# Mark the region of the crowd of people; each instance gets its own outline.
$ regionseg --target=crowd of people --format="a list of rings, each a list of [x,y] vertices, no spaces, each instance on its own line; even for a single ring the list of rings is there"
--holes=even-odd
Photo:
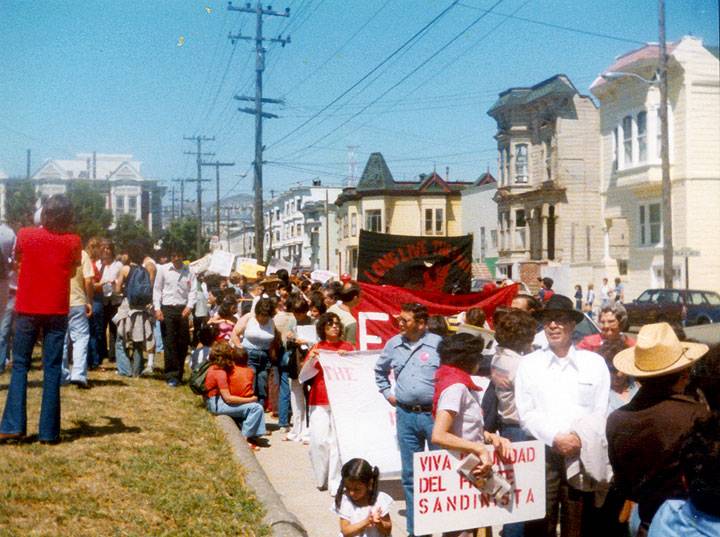
[[[718,476],[718,350],[690,341],[664,323],[643,326],[635,338],[625,333],[628,318],[620,300],[603,300],[597,313],[601,333],[578,340],[573,331],[583,317],[582,291],[574,300],[552,291],[553,282],[547,278],[537,296],[522,294],[490,312],[477,307],[461,313],[459,328],[418,303],[403,303],[395,320],[398,334],[386,341],[375,366],[376,388],[395,410],[408,535],[414,535],[413,454],[431,448],[478,457],[472,476],[481,484],[492,477],[491,447],[505,458],[514,442],[536,439],[545,445],[546,514],[543,519],[504,525],[502,536],[554,536],[559,525],[564,536],[720,535],[720,480]],[[316,487],[330,492],[342,535],[373,536],[391,534],[390,496],[378,491],[378,471],[371,460],[351,459],[343,465],[322,365],[315,359],[322,350],[343,354],[357,350],[357,321],[353,313],[361,299],[362,287],[345,275],[338,281],[314,282],[308,273],[293,275],[284,270],[249,278],[234,272],[228,277],[191,271],[183,251],[171,244],[159,252],[143,241],[132,241],[117,252],[109,239],[92,238],[84,245],[70,230],[73,210],[61,194],[46,201],[38,226],[21,229],[12,241],[0,232],[0,283],[8,284],[8,306],[1,308],[13,329],[0,330],[0,350],[12,339],[12,372],[0,428],[0,442],[24,439],[27,427],[26,406],[27,376],[34,344],[42,337],[44,377],[38,441],[51,444],[60,441],[60,385],[93,386],[87,371],[112,361],[118,375],[132,378],[152,374],[163,352],[163,381],[172,389],[191,379],[210,413],[232,416],[253,450],[268,446],[266,418],[274,413],[285,441],[307,444]],[[476,527],[444,534],[468,537]]]

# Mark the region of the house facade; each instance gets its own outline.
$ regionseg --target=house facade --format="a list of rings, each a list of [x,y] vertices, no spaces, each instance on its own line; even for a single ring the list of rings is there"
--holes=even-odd
[[[658,63],[659,46],[650,44],[619,57],[605,72],[632,73],[607,79],[600,76],[593,83],[590,89],[600,103],[601,189],[605,232],[603,258],[610,276],[620,275],[626,283],[626,299],[634,298],[646,288],[663,287],[662,178],[660,154],[659,87],[632,75],[636,75],[652,82]],[[673,262],[674,287],[684,287],[688,275],[690,288],[720,290],[720,237],[716,232],[720,227],[720,69],[717,55],[705,47],[700,39],[685,36],[679,42],[668,44],[668,111],[673,242],[674,251],[688,251],[699,255],[688,258],[687,275],[684,256],[676,255]]]
[[[381,153],[371,153],[357,186],[345,188],[336,201],[338,234],[337,263],[342,272],[349,272],[354,278],[357,274],[359,229],[383,233],[416,236],[456,236],[462,234],[461,223],[461,191],[473,183],[467,182],[450,182],[443,179],[437,174],[421,175],[418,181],[395,181]]]
[[[118,154],[80,153],[73,159],[51,159],[44,162],[41,166],[30,178],[34,185],[38,195],[42,198],[61,193],[66,193],[69,185],[84,183],[92,185],[104,196],[106,208],[110,210],[115,218],[125,214],[130,214],[143,223],[151,233],[162,231],[162,200],[165,190],[158,181],[144,177],[141,173],[141,162],[133,159],[131,154]],[[24,181],[28,179],[0,179],[0,216],[4,219],[6,187],[9,181]]]
[[[497,190],[497,180],[487,171],[470,186],[461,191],[461,210],[462,220],[461,224],[462,234],[473,234],[473,278],[494,279],[496,275],[495,269],[498,257],[497,206],[494,198]]]
[[[550,276],[557,282],[555,288],[560,293],[569,294],[575,284],[586,286],[588,282],[599,281],[605,269],[602,262],[603,246],[600,187],[599,113],[592,99],[579,93],[567,76],[557,75],[530,87],[512,88],[500,93],[498,99],[487,113],[497,121],[498,182],[495,200],[497,204],[498,252],[497,268],[500,274],[526,282],[532,289],[540,276]]]

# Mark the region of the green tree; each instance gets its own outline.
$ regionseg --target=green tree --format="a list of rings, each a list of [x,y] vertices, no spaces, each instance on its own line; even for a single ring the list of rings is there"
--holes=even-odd
[[[30,181],[20,181],[18,182],[8,182],[7,185],[5,205],[5,213],[8,224],[15,229],[22,227],[33,225],[33,218],[36,207],[37,198],[34,186]]]
[[[186,258],[193,259],[197,259],[205,255],[209,249],[209,241],[204,238],[200,252],[197,251],[196,237],[197,227],[197,219],[193,217],[185,217],[181,219],[176,219],[171,222],[169,227],[165,230],[162,236],[163,249],[167,251],[174,250],[181,252]]]
[[[91,237],[96,236],[103,236],[107,235],[107,231],[112,222],[113,218],[111,211],[105,208],[105,198],[96,188],[91,185],[84,183],[80,183],[74,185],[68,189],[68,196],[73,206],[75,223],[75,232],[85,241]]]
[[[143,223],[135,219],[133,215],[126,214],[119,217],[116,222],[114,230],[112,232],[112,237],[119,252],[125,251],[128,245],[132,241],[143,243],[148,254],[150,254],[153,242],[151,237]]]

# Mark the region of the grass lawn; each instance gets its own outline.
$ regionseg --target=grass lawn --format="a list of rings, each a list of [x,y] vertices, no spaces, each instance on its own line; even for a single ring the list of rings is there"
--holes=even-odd
[[[254,536],[269,535],[269,530],[261,524],[262,507],[244,485],[242,468],[233,460],[229,448],[198,397],[186,387],[171,389],[160,379],[132,379],[117,376],[113,370],[91,372],[92,390],[80,390],[73,386],[62,387],[62,421],[61,444],[44,446],[36,441],[40,402],[42,372],[36,369],[30,373],[28,396],[28,443],[0,445],[0,536],[20,535],[77,536],[156,536],[175,535]],[[4,408],[10,374],[0,376],[0,408]]]

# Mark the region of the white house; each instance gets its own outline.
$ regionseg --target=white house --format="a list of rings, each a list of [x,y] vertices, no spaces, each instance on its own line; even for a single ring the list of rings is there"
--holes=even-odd
[[[497,204],[494,199],[497,189],[497,182],[491,174],[487,171],[470,186],[461,191],[461,230],[463,234],[473,234],[473,248],[472,253],[474,277],[495,278],[495,264],[498,258],[498,240],[497,229],[498,221]]]
[[[600,102],[601,162],[601,192],[605,237],[604,260],[609,276],[620,275],[626,282],[626,298],[631,299],[648,287],[663,287],[662,180],[660,153],[659,88],[630,75],[607,79],[600,76],[592,83],[591,91]],[[704,47],[702,41],[694,37],[683,37],[680,41],[668,44],[668,85],[673,244],[675,250],[695,250],[701,255],[688,258],[690,288],[720,290],[720,179],[720,66],[717,55]],[[649,44],[619,57],[605,72],[633,73],[648,80],[652,80],[658,64],[659,48],[657,44]],[[674,262],[674,287],[685,287],[685,258],[676,255]]]

